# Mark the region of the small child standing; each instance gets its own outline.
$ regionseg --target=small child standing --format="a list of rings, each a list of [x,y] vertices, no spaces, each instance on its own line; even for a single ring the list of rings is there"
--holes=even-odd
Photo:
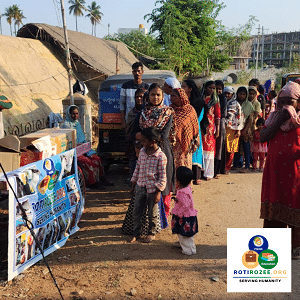
[[[263,128],[265,124],[265,120],[263,118],[259,118],[256,122],[256,125],[257,129],[253,131],[253,139],[251,143],[251,150],[253,158],[253,169],[256,173],[258,158],[260,162],[259,167],[259,171],[263,172],[265,161],[265,159],[267,151],[267,142],[263,143],[260,142],[260,132]]]
[[[179,241],[174,243],[173,246],[182,248],[182,253],[186,255],[191,255],[196,254],[196,247],[194,241],[194,236],[198,231],[197,211],[194,207],[192,192],[192,189],[190,184],[193,179],[193,174],[192,170],[184,166],[179,166],[176,171],[176,177],[179,184],[179,188],[177,192],[175,201],[175,205],[172,211],[172,223],[171,225],[173,234],[177,234]]]
[[[149,127],[150,128],[143,129],[141,133],[141,141],[143,148],[141,149],[134,173],[131,180],[132,184],[132,192],[135,188],[135,198],[133,214],[134,228],[134,235],[130,241],[131,243],[136,241],[141,235],[142,222],[141,221],[143,213],[146,207],[148,208],[148,214],[149,226],[147,238],[142,241],[148,243],[155,239],[155,226],[157,222],[157,218],[159,217],[158,208],[158,203],[161,196],[161,191],[165,190],[166,182],[166,170],[167,158],[158,145],[158,143],[161,137],[160,133],[156,129]]]

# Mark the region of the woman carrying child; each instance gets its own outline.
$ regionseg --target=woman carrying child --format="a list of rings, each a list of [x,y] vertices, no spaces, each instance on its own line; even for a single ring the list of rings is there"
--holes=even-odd
[[[300,167],[300,120],[299,116],[300,104],[300,86],[297,81],[287,83],[282,89],[278,96],[276,112],[271,113],[266,123],[266,128],[263,128],[260,133],[262,143],[269,141],[267,157],[263,175],[261,201],[261,217],[264,221],[264,228],[284,228],[288,227],[292,228],[292,259],[300,259]]]
[[[134,222],[134,235],[130,242],[134,242],[141,237],[142,222],[141,221],[144,210],[147,206],[148,212],[148,217],[149,225],[148,234],[144,242],[149,243],[155,239],[155,227],[158,217],[158,203],[161,197],[161,192],[165,189],[166,183],[166,172],[167,158],[158,145],[161,135],[155,128],[147,128],[142,130],[140,140],[143,146],[140,152],[135,170],[131,180],[132,184],[132,191],[135,191],[135,198],[133,214]]]
[[[263,118],[259,118],[256,122],[256,126],[257,128],[253,133],[253,139],[251,142],[251,149],[253,160],[253,164],[252,162],[254,172],[258,171],[257,170],[257,164],[259,158],[259,172],[263,172],[267,150],[267,143],[261,143],[260,140],[260,132],[263,128],[265,124],[265,120]]]
[[[196,247],[194,241],[194,236],[198,231],[197,211],[194,207],[193,197],[192,193],[192,189],[190,184],[193,179],[193,174],[192,170],[184,166],[179,166],[176,171],[176,178],[179,183],[179,188],[177,192],[175,201],[175,205],[172,211],[172,233],[178,235],[179,241],[174,243],[173,246],[177,247],[182,248],[182,253],[186,255],[191,255],[196,254]]]

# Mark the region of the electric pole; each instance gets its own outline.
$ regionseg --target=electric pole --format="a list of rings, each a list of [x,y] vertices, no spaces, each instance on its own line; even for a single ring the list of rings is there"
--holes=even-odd
[[[257,78],[257,75],[258,61],[259,45],[259,41],[260,29],[260,24],[259,27],[256,29],[258,29],[257,42],[256,56],[255,67],[255,78]]]
[[[264,28],[262,25],[262,39],[261,54],[261,70],[263,70],[264,56]]]
[[[293,41],[290,45],[290,49],[289,62],[289,66],[291,66],[292,58],[292,54],[293,46],[294,48]]]
[[[70,54],[68,36],[66,22],[65,18],[64,5],[64,0],[61,0],[61,7],[63,24],[65,41],[65,47],[67,64],[68,74],[69,85],[70,99],[70,105],[74,105],[74,100],[72,82],[72,71]]]

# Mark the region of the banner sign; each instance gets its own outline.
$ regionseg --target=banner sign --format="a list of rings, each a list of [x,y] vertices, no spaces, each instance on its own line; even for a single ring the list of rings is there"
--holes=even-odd
[[[76,150],[72,149],[55,156],[29,164],[12,172],[8,173],[9,180],[13,187],[22,206],[26,212],[28,219],[32,222],[35,234],[46,256],[65,244],[69,236],[74,233],[79,229],[77,225],[84,208],[84,200],[81,193],[78,179],[77,168]],[[21,209],[11,190],[9,193],[9,234],[8,257],[8,281],[40,260],[42,256],[30,232],[23,222]]]

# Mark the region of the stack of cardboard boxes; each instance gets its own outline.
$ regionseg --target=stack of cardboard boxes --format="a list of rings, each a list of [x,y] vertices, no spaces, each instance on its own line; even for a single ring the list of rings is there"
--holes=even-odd
[[[20,137],[12,136],[8,136],[0,140],[0,160],[6,172],[11,171],[30,163],[58,154],[76,147],[76,129],[64,129],[48,128]]]

